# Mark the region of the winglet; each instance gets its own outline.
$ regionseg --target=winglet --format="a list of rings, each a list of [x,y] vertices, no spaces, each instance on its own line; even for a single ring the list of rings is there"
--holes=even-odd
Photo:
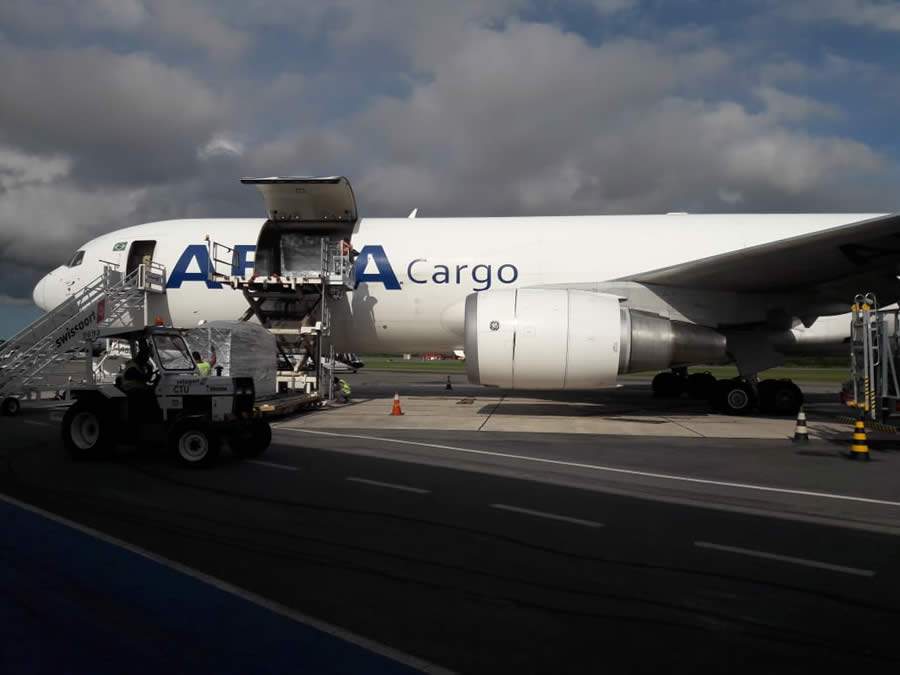
[[[410,213],[408,216],[409,219],[415,219],[417,214],[418,209],[416,208],[414,208]]]

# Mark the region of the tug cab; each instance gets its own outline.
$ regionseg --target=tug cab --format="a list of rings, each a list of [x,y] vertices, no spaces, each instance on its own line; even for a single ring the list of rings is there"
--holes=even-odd
[[[98,457],[108,453],[119,443],[137,444],[146,441],[165,440],[175,458],[184,465],[194,467],[208,466],[215,462],[223,440],[228,440],[233,452],[242,457],[256,457],[266,450],[272,438],[268,423],[254,415],[255,392],[253,377],[222,377],[201,375],[181,332],[169,327],[101,329],[99,337],[125,341],[130,344],[132,358],[114,384],[85,384],[72,387],[71,395],[76,401],[67,411],[62,423],[62,441],[74,459]]]

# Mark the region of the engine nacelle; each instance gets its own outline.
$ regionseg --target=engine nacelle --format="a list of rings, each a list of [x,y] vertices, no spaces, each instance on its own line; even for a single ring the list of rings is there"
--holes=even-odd
[[[516,389],[593,389],[614,384],[618,374],[701,363],[724,363],[728,361],[725,337],[712,329],[666,318],[652,313],[621,307],[617,296],[586,291],[562,289],[515,289],[476,293],[467,296],[465,311],[465,347],[467,375],[470,383]]]

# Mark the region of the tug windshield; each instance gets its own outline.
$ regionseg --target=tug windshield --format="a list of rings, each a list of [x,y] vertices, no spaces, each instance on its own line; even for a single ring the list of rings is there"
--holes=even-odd
[[[161,367],[165,370],[190,371],[196,368],[184,340],[181,336],[173,335],[156,335],[153,338],[159,358]]]

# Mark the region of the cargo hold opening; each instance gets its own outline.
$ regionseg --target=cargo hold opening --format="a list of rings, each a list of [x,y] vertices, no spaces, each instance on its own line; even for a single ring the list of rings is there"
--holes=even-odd
[[[261,230],[257,243],[254,272],[256,276],[301,276],[310,272],[321,270],[323,238],[329,247],[338,246],[342,239],[350,240],[358,219],[355,197],[349,182],[345,177],[312,178],[302,177],[243,178],[242,184],[256,184],[265,201],[268,218]]]

